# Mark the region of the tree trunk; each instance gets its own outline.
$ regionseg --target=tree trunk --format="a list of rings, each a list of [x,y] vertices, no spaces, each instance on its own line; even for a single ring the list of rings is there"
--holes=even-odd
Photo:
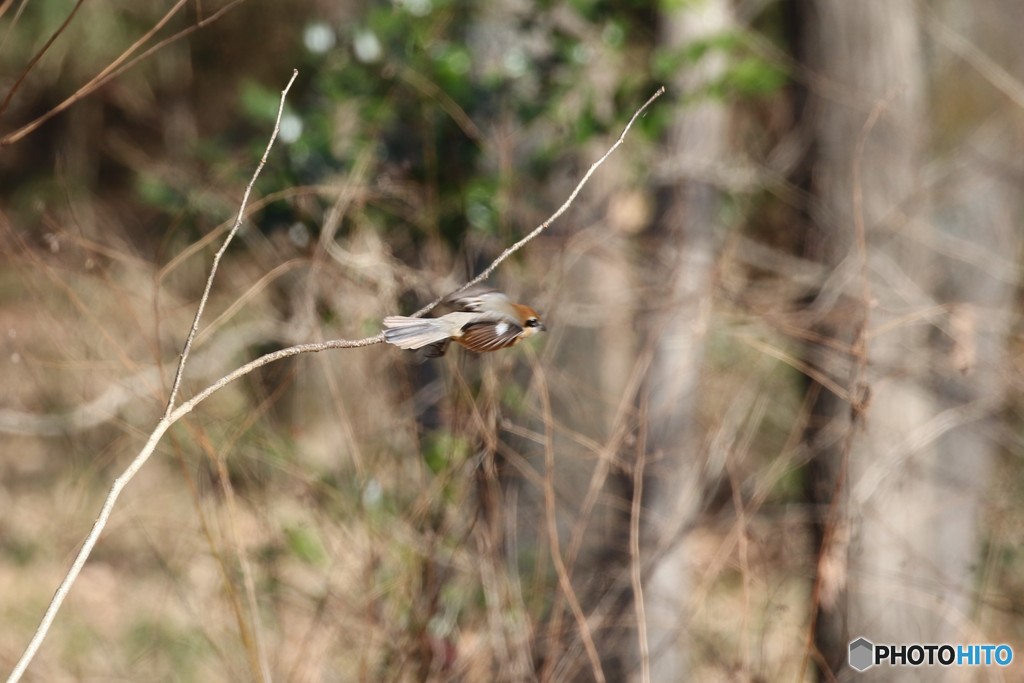
[[[820,342],[807,349],[806,358],[829,382],[811,385],[817,398],[807,440],[815,455],[809,494],[818,507],[819,561],[815,592],[817,645],[829,680],[846,667],[848,641],[862,636],[875,643],[955,643],[975,640],[964,629],[972,598],[972,568],[978,554],[978,508],[993,451],[984,434],[986,420],[999,401],[994,379],[1005,342],[1011,287],[984,270],[935,249],[957,235],[990,259],[997,250],[1014,248],[1004,198],[996,188],[971,193],[961,188],[976,172],[955,180],[945,196],[953,209],[930,225],[920,175],[922,142],[927,132],[922,51],[916,5],[908,0],[818,0],[800,3],[811,86],[807,112],[815,142],[811,187],[818,208],[812,213],[809,240],[812,256],[835,271],[808,309]],[[893,669],[875,671],[880,680],[937,680],[953,671]]]
[[[641,657],[649,657],[650,680],[670,682],[688,678],[686,627],[690,607],[685,534],[700,509],[701,438],[696,423],[698,380],[703,358],[713,290],[712,277],[717,252],[714,235],[719,218],[719,192],[710,182],[680,177],[660,189],[659,213],[649,245],[650,260],[642,265],[648,276],[658,278],[646,288],[646,300],[638,303],[638,310],[642,311],[652,353],[640,418],[646,429],[647,464],[645,468],[643,504],[645,526],[643,555],[651,563],[643,589],[646,643],[640,644]],[[673,168],[710,167],[723,158],[727,150],[728,108],[724,103],[703,97],[699,104],[679,108],[668,135],[664,156]],[[734,26],[729,2],[715,0],[694,5],[687,4],[662,14],[661,43],[668,50],[678,50],[696,40],[723,34]],[[717,77],[724,70],[724,55],[711,54],[695,65],[681,70],[671,86],[677,96],[685,97]],[[636,681],[643,672],[641,666],[636,668]]]

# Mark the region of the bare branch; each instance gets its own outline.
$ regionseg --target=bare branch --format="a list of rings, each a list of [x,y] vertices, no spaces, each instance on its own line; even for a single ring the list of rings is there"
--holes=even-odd
[[[634,606],[636,615],[638,644],[641,663],[641,683],[651,683],[650,664],[650,651],[647,630],[647,621],[642,584],[642,563],[640,551],[640,524],[642,508],[643,483],[646,449],[645,430],[640,430],[636,451],[636,460],[633,473],[634,485],[630,519],[630,539],[629,543],[631,575],[631,579],[634,596]]]
[[[623,143],[626,136],[635,122],[657,98],[664,94],[666,88],[662,86],[640,107],[636,111],[628,122],[615,142],[587,171],[564,203],[545,221],[524,237],[501,253],[491,264],[478,275],[451,293],[438,298],[412,315],[411,317],[419,317],[430,311],[448,297],[461,292],[485,280],[496,270],[498,266],[545,230],[571,206],[582,189],[594,173]]]
[[[29,123],[6,135],[0,137],[0,147],[14,144],[37,129],[50,119],[73,105],[80,100],[90,95],[103,85],[169,44],[177,41],[189,35],[193,32],[218,19],[244,0],[235,0],[208,17],[171,36],[160,41],[136,57],[129,59],[138,49],[163,28],[170,19],[186,4],[187,0],[180,0],[157,23],[122,54],[88,82],[59,104]]]
[[[29,62],[10,88],[0,105],[0,116],[6,111],[14,94],[27,77],[30,72],[46,52],[70,24],[76,14],[85,0],[78,0],[67,16],[64,21],[36,54]]]
[[[589,624],[573,587],[564,561],[559,539],[556,511],[554,479],[555,475],[554,467],[555,451],[549,391],[544,373],[536,371],[535,376],[537,381],[544,414],[544,439],[545,461],[544,492],[544,506],[551,557],[562,593],[569,605],[580,632],[580,636],[587,654],[595,681],[605,683],[606,679]]]
[[[234,370],[178,406],[174,406],[183,373],[220,260],[240,226],[252,188],[266,161],[277,136],[286,96],[297,75],[296,70],[282,93],[275,127],[263,156],[245,191],[236,220],[216,255],[195,317],[182,352],[166,408],[144,446],[113,484],[91,529],[69,570],[56,591],[33,637],[8,679],[8,683],[19,681],[45,638],[61,606],[85,564],[104,529],[123,489],[143,467],[168,429],[210,396],[234,381],[267,364],[293,356],[332,349],[365,347],[384,342],[383,334],[356,340],[335,340],[297,345],[266,354]],[[589,169],[565,202],[545,222],[507,249],[480,274],[457,291],[461,291],[484,280],[505,260],[542,232],[568,209],[597,168],[620,146],[631,127],[655,99],[665,92],[662,87],[636,111],[614,144]],[[568,574],[559,554],[555,554],[561,567],[559,574],[563,589],[567,593],[597,679],[604,680],[595,646],[584,616],[568,581]],[[421,316],[441,302],[442,297],[415,314]],[[557,546],[557,536],[551,541]]]
[[[162,417],[143,448],[115,481],[109,492],[99,515],[71,567],[55,593],[33,637],[8,679],[8,683],[18,682],[41,644],[62,604],[82,569],[105,526],[121,492],[147,461],[167,429],[183,415],[188,413],[203,399],[243,374],[236,371],[223,378],[172,413],[175,400],[196,332],[211,289],[220,259],[239,228],[251,190],[264,166],[270,151],[277,137],[286,96],[299,72],[294,69],[291,78],[282,93],[275,126],[263,156],[246,189],[236,221],[214,259],[199,306],[179,361],[167,406]],[[249,370],[276,359],[265,356],[243,367],[253,366]]]
[[[280,123],[287,94],[298,75],[298,70],[293,70],[293,75],[282,92],[274,128],[262,157],[245,190],[236,219],[224,241],[214,257],[211,269],[190,330],[183,348],[164,414],[165,419],[174,408],[175,401],[194,338],[197,332],[201,317],[206,305],[221,258],[241,226],[251,191],[266,162],[280,129]]]

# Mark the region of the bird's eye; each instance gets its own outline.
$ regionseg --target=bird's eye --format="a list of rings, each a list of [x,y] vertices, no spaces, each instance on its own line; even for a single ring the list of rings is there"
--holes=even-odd
[[[527,319],[525,323],[526,327],[535,327],[539,326],[539,322],[537,318],[532,317]]]

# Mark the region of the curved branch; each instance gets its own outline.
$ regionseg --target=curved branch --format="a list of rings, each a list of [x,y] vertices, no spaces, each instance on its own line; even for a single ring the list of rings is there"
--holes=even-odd
[[[527,235],[502,252],[490,265],[474,278],[451,293],[438,298],[409,317],[419,317],[430,311],[447,298],[464,291],[488,278],[504,261],[544,231],[570,207],[582,189],[594,173],[623,143],[627,134],[635,122],[657,98],[664,94],[666,88],[662,86],[635,112],[615,142],[597,161],[592,164],[566,200],[551,216]]]
[[[173,382],[164,415],[165,419],[170,414],[173,408],[193,341],[198,330],[199,324],[211,291],[213,282],[221,259],[242,224],[251,191],[267,160],[279,132],[286,97],[298,74],[298,70],[293,70],[293,74],[282,92],[274,128],[262,157],[245,190],[236,219],[220,248],[215,254],[209,275],[194,318],[183,348]]]
[[[321,345],[304,345],[265,355],[222,378],[202,392],[174,410],[174,404],[195,335],[210,292],[220,259],[240,227],[251,190],[264,166],[278,134],[286,96],[299,73],[293,69],[293,74],[281,94],[280,104],[274,128],[265,151],[245,191],[237,218],[214,259],[199,306],[180,356],[168,402],[163,415],[144,446],[113,484],[87,538],[78,552],[72,565],[56,591],[34,635],[9,677],[7,683],[17,683],[38,650],[60,608],[97,542],[122,491],[149,459],[167,429],[202,401],[227,384],[256,368],[278,359],[313,349],[308,347]],[[366,345],[354,341],[354,345]],[[343,347],[348,342],[340,342]]]
[[[19,681],[45,638],[63,602],[66,598],[104,529],[121,492],[146,463],[167,430],[201,403],[221,389],[258,368],[284,358],[332,349],[365,347],[384,342],[383,334],[356,340],[335,340],[297,345],[266,354],[234,370],[175,408],[174,403],[188,357],[220,258],[240,225],[252,186],[263,167],[276,138],[286,95],[297,74],[294,70],[291,80],[282,92],[277,121],[266,150],[246,190],[236,221],[216,256],[198,309],[181,356],[167,407],[142,449],[114,482],[90,531],[69,570],[60,584],[31,640],[8,679],[8,683]],[[614,144],[588,170],[565,202],[545,221],[526,236],[505,250],[481,273],[456,291],[460,292],[486,279],[499,265],[546,229],[570,207],[586,183],[601,164],[620,146],[631,127],[656,98],[665,93],[663,86],[635,112]],[[414,314],[423,315],[441,302],[443,296]],[[592,649],[587,649],[593,659],[596,654]],[[599,660],[595,670],[600,671]]]

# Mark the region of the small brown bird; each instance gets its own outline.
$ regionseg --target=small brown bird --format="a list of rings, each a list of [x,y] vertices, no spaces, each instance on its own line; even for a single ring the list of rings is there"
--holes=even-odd
[[[436,318],[414,318],[402,316],[391,316],[384,319],[384,335],[387,342],[403,349],[423,349],[422,353],[427,357],[438,357],[444,354],[450,342],[454,341],[475,352],[488,352],[511,346],[546,329],[535,310],[529,306],[511,302],[505,294],[491,289],[472,288],[447,301],[457,310]]]

